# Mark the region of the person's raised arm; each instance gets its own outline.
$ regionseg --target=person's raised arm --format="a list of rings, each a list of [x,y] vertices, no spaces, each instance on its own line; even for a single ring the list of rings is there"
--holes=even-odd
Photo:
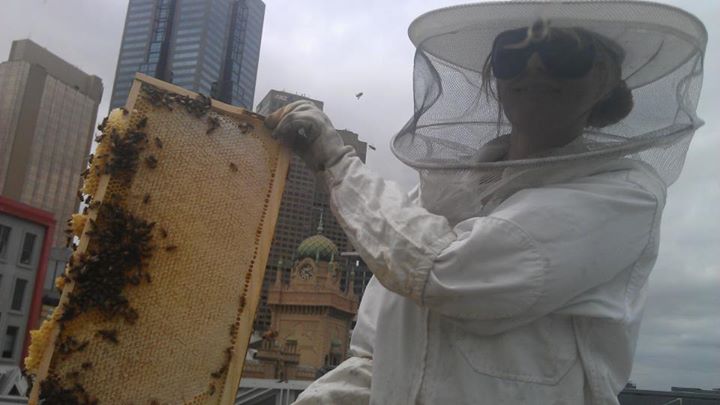
[[[323,113],[312,106],[301,104],[287,110],[276,127],[275,134],[287,142],[310,141],[300,152],[311,167],[321,169],[330,189],[331,207],[350,240],[383,286],[437,312],[455,318],[487,323],[487,333],[496,333],[570,306],[579,307],[584,293],[610,280],[634,264],[645,249],[654,249],[652,230],[664,198],[660,191],[651,192],[637,185],[645,183],[631,176],[651,175],[635,171],[621,170],[553,186],[520,191],[508,199],[489,216],[470,218],[452,228],[444,217],[429,212],[411,201],[394,183],[386,181],[370,171],[342,142]],[[621,305],[613,308],[606,316],[623,318]],[[299,140],[294,134],[302,128],[306,136]]]

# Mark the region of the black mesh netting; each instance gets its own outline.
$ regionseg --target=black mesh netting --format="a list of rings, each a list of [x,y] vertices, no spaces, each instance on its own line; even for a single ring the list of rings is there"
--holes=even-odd
[[[633,1],[518,1],[458,6],[429,12],[415,20],[409,29],[410,38],[417,47],[414,72],[414,115],[392,140],[391,148],[400,160],[419,171],[421,182],[421,197],[426,208],[447,216],[452,221],[479,214],[460,202],[470,199],[498,200],[518,189],[566,175],[574,176],[599,170],[607,166],[639,161],[668,186],[679,176],[692,135],[702,122],[695,114],[702,83],[703,59],[707,35],[703,25],[697,18],[679,9],[664,5]],[[628,116],[616,123],[600,129],[587,128],[583,135],[566,145],[530,159],[504,160],[511,126],[493,94],[496,87],[495,79],[482,73],[496,36],[503,31],[530,26],[537,21],[543,21],[551,27],[578,27],[591,32],[622,48],[621,76],[632,93],[634,105]]]

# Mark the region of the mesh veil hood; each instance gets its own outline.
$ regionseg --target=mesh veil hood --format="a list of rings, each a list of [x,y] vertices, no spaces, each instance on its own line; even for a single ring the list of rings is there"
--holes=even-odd
[[[419,17],[410,25],[409,35],[416,48],[414,75],[414,115],[392,140],[391,149],[399,159],[420,172],[422,201],[432,211],[459,219],[477,214],[476,209],[458,206],[451,201],[486,198],[502,189],[507,194],[558,170],[575,173],[606,166],[610,161],[633,160],[651,168],[667,186],[676,180],[681,170],[692,135],[703,123],[695,113],[702,83],[703,61],[707,37],[703,24],[694,16],[682,10],[662,4],[636,1],[527,1],[493,2],[450,7],[429,12]],[[483,91],[483,66],[492,49],[494,38],[503,31],[530,26],[538,20],[547,21],[551,27],[578,27],[596,34],[620,47],[621,77],[632,92],[634,107],[623,120],[600,129],[586,128],[583,134],[569,144],[530,159],[502,160],[507,147],[511,127],[495,99]],[[486,86],[495,87],[495,80],[491,76]]]

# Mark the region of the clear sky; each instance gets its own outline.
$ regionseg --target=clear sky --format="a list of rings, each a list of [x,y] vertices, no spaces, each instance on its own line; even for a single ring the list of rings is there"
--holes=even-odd
[[[255,99],[255,105],[271,88],[299,93],[325,102],[325,110],[337,128],[349,128],[378,149],[369,152],[368,165],[409,189],[416,180],[415,172],[399,163],[389,150],[389,139],[412,114],[412,65],[414,49],[407,37],[407,27],[414,18],[427,11],[460,2],[441,0],[363,0],[266,0],[266,13]],[[661,252],[651,279],[646,311],[640,335],[632,378],[641,389],[668,389],[672,386],[720,388],[720,191],[720,98],[720,82],[716,72],[720,72],[720,0],[662,0],[692,12],[706,23],[710,39],[705,61],[705,79],[698,114],[708,123],[695,134],[682,176],[670,189],[663,219]],[[6,60],[12,40],[30,38],[86,72],[100,76],[105,86],[99,119],[107,113],[127,5],[127,0],[2,0],[0,16],[0,60]],[[357,92],[365,92],[361,99],[354,98]]]

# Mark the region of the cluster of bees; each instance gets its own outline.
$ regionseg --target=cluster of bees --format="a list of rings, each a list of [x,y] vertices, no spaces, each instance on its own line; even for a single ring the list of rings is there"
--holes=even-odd
[[[55,355],[61,359],[83,351],[94,340],[113,345],[119,344],[118,331],[114,329],[99,329],[82,339],[71,336],[65,324],[93,310],[107,320],[119,319],[132,326],[139,316],[124,293],[126,287],[152,283],[152,278],[147,269],[148,260],[158,248],[170,252],[177,249],[176,245],[157,246],[153,239],[153,233],[167,239],[167,230],[133,214],[126,210],[124,190],[129,186],[140,164],[154,170],[159,162],[155,155],[142,152],[152,145],[159,150],[165,146],[160,138],[149,139],[145,131],[147,124],[147,117],[131,120],[127,109],[113,111],[97,128],[103,133],[95,139],[98,144],[95,155],[91,155],[89,168],[82,173],[83,187],[77,196],[88,205],[82,215],[77,214],[69,221],[68,240],[74,251],[65,273],[55,282],[59,289],[72,282],[73,289],[62,302],[60,310],[53,315],[53,323],[45,322],[38,331],[33,331],[30,354],[26,360],[26,367],[31,374],[37,372],[44,345],[51,341],[53,327],[58,325],[60,332],[54,343]],[[44,404],[97,404],[97,400],[87,392],[81,383],[82,374],[94,368],[92,362],[85,362],[80,366],[61,375],[51,366],[47,377],[40,382],[40,398]],[[157,108],[165,108],[171,111],[178,106],[197,118],[204,118],[208,125],[206,133],[210,137],[222,124],[218,116],[210,113],[211,99],[202,95],[192,97],[173,93],[142,83],[140,96]],[[263,225],[263,214],[255,238],[255,248],[245,280],[236,320],[230,327],[231,344],[236,344],[241,315],[245,306]],[[212,379],[207,390],[208,395],[214,395],[219,381],[227,372],[234,354],[233,345],[225,349],[222,364],[209,375]],[[110,175],[110,183],[101,202],[93,200],[103,175]],[[88,245],[81,253],[71,241],[84,233]],[[240,134],[246,134],[255,130],[251,123],[238,123]],[[142,204],[149,204],[152,196],[145,194],[142,198]],[[228,163],[232,173],[240,169],[233,163]],[[266,198],[265,210],[269,204]]]
[[[81,253],[73,243],[74,250],[65,273],[58,280],[56,284],[61,289],[69,282],[73,283],[73,289],[61,305],[62,309],[55,318],[61,332],[55,342],[55,351],[62,359],[84,350],[91,341],[87,340],[78,341],[75,337],[63,333],[66,323],[90,311],[98,311],[107,321],[121,317],[127,324],[134,324],[138,317],[138,311],[131,306],[123,290],[129,285],[135,286],[153,281],[145,266],[155,248],[152,240],[155,223],[149,222],[127,211],[121,194],[111,192],[110,187],[102,203],[91,198],[97,190],[100,175],[110,175],[115,185],[128,186],[140,162],[140,153],[148,146],[148,138],[144,130],[148,119],[142,118],[132,128],[127,125],[128,110],[122,109],[118,112],[114,112],[98,127],[103,133],[95,139],[99,142],[95,157],[91,155],[89,168],[83,172],[84,185],[83,192],[89,194],[84,200],[88,205],[83,215],[74,215],[69,224],[68,237],[79,236],[84,228],[88,241],[87,248]],[[68,372],[62,377],[52,370],[40,384],[40,398],[46,404],[96,404],[98,400],[88,393],[79,381],[82,372],[86,372],[92,368],[92,362],[84,362],[80,369]],[[101,341],[115,345],[119,343],[116,329],[98,329],[94,336]],[[41,342],[48,339],[49,330],[44,325],[32,336]],[[88,208],[96,213],[96,219],[91,219],[87,214]],[[157,160],[148,162],[146,157],[146,165],[157,164]],[[36,359],[30,362],[35,366],[40,362]]]
[[[87,393],[82,385],[78,383],[74,383],[71,387],[67,387],[60,383],[60,382],[56,376],[50,375],[41,382],[41,390],[45,395],[45,402],[42,404],[53,405],[92,404],[97,404],[97,400]]]
[[[121,205],[114,203],[105,203],[98,206],[98,221],[89,220],[90,228],[85,234],[91,238],[87,251],[72,256],[65,276],[76,284],[65,305],[59,322],[71,320],[79,314],[93,309],[97,310],[109,319],[121,316],[129,323],[134,323],[138,315],[123,294],[123,289],[129,284],[137,286],[142,282],[151,283],[151,275],[146,271],[145,263],[152,255],[154,247],[152,243],[152,232],[155,225],[133,215],[124,210]]]
[[[211,107],[211,99],[201,94],[194,98],[184,95],[168,92],[147,84],[143,83],[141,89],[144,96],[153,106],[157,107],[162,106],[172,111],[175,105],[183,106],[187,112],[199,118],[207,114]]]

